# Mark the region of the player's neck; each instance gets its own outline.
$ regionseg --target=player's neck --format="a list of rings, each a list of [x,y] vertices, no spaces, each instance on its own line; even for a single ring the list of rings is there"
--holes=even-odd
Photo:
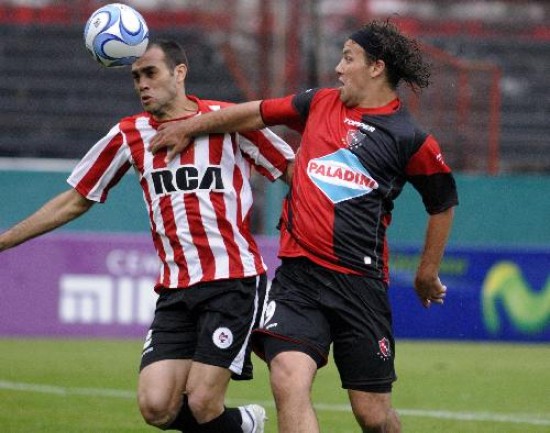
[[[173,114],[172,118],[177,118],[186,117],[197,113],[198,109],[198,103],[186,96],[182,98],[179,98],[173,109]]]
[[[179,119],[191,116],[197,113],[199,108],[197,102],[186,97],[177,100],[171,107],[167,107],[162,114],[158,113],[154,114],[155,120],[163,122],[164,121]]]
[[[388,87],[383,87],[385,88],[377,89],[364,95],[364,96],[359,102],[356,108],[366,108],[364,109],[376,108],[385,106],[398,97],[396,91]]]

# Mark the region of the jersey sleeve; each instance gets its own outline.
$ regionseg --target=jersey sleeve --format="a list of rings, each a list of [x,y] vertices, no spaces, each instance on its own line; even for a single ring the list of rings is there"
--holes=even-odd
[[[108,131],[110,132],[97,142],[80,161],[75,167],[67,180],[67,182],[83,196],[90,200],[97,202],[104,202],[107,198],[109,190],[119,182],[123,175],[127,172],[131,165],[128,151],[123,134],[120,129],[120,123]]]
[[[284,125],[300,133],[303,132],[305,125],[305,119],[294,104],[294,101],[297,95],[291,95],[281,98],[262,100],[260,107],[260,111],[264,124],[268,126],[279,125]]]
[[[458,197],[456,183],[451,171],[445,162],[438,143],[430,134],[409,160],[405,170],[408,180],[420,194],[427,212],[430,214],[436,214],[444,211],[454,206],[458,205]]]
[[[268,128],[261,129],[263,130],[247,132],[239,134],[239,145],[245,157],[257,170],[260,173],[271,181],[278,179],[285,171],[289,162],[294,160],[295,155],[293,149],[282,139]]]

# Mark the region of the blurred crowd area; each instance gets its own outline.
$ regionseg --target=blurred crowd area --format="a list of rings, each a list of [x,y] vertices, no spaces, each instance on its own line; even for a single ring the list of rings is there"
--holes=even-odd
[[[432,85],[419,95],[400,88],[401,95],[421,124],[438,138],[449,162],[456,171],[494,175],[513,173],[550,173],[550,124],[547,120],[550,105],[550,1],[391,0],[134,0],[124,2],[141,11],[147,20],[152,37],[171,37],[181,42],[188,52],[191,65],[187,91],[201,97],[234,101],[281,96],[311,87],[337,85],[334,68],[339,59],[342,45],[349,34],[371,18],[391,19],[407,34],[418,39],[432,65]],[[94,63],[83,47],[82,32],[85,21],[92,11],[109,2],[93,0],[0,0],[0,98],[2,109],[0,120],[0,157],[78,158],[121,117],[140,111],[139,103],[134,94],[128,69],[106,69]],[[278,131],[293,144],[299,143],[297,137],[282,129]]]

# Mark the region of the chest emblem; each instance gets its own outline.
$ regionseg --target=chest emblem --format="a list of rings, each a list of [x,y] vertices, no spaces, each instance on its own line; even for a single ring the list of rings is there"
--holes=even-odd
[[[346,143],[349,148],[353,150],[354,149],[361,145],[361,144],[366,136],[364,133],[359,130],[348,130],[346,137]]]
[[[312,181],[333,203],[337,203],[367,194],[378,188],[378,183],[374,180],[366,169],[355,155],[347,149],[342,149],[320,158],[311,159],[308,163],[307,172],[309,177]]]

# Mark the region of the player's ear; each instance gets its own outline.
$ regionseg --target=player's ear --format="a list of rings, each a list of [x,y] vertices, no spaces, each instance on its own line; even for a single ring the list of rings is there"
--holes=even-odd
[[[187,66],[184,64],[181,64],[177,65],[174,71],[176,78],[177,82],[184,82],[187,74],[188,70]]]
[[[384,61],[380,59],[375,59],[371,64],[371,75],[373,78],[382,74],[385,70],[385,63]]]

